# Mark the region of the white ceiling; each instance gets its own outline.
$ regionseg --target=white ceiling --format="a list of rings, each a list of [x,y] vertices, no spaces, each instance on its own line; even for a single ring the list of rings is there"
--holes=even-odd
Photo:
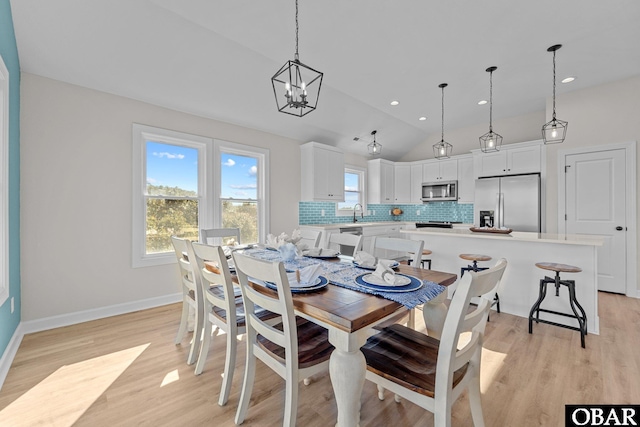
[[[577,76],[575,83],[557,85],[559,94],[640,74],[640,0],[526,0],[443,1],[427,0],[299,0],[299,49],[301,62],[325,73],[317,110],[301,118],[277,112],[270,78],[295,53],[295,4],[293,0],[55,0],[11,0],[11,4],[21,67],[23,71],[195,114],[258,129],[305,142],[314,140],[364,155],[371,130],[378,129],[377,141],[383,143],[384,157],[395,161],[434,132],[439,134],[441,125],[441,82],[450,83],[445,92],[445,130],[488,122],[488,105],[478,106],[477,101],[488,98],[489,89],[487,67],[494,65],[494,120],[543,110],[552,89],[552,55],[545,50],[553,44],[564,44],[557,54],[557,77]],[[393,108],[389,101],[396,99],[401,103]],[[366,141],[353,142],[355,135]]]

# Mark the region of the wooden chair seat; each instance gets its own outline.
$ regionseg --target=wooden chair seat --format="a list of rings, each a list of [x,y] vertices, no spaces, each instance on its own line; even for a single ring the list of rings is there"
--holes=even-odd
[[[328,360],[335,347],[328,342],[328,330],[297,316],[296,320],[298,343],[298,362],[299,368],[305,368]],[[282,363],[285,363],[285,349],[259,335],[257,339],[260,347]],[[282,331],[283,327],[282,322],[273,326],[277,330]]]
[[[563,264],[554,263],[546,262],[535,263],[537,267],[542,269],[556,272],[575,273],[581,272],[582,270],[581,268],[569,265]]]
[[[466,260],[471,261],[488,261],[492,259],[490,256],[479,254],[460,254],[459,257]]]
[[[236,312],[236,319],[238,327],[242,328],[246,326],[245,317],[245,311],[240,288],[234,288],[234,292]],[[261,307],[256,307],[256,314],[260,319],[265,320],[273,319],[280,316]],[[216,306],[212,306],[212,314],[221,320],[226,323],[227,319],[226,310]],[[213,286],[207,291],[220,298],[224,298],[224,290],[219,286]]]
[[[438,354],[440,341],[402,325],[395,324],[386,328],[379,333],[371,337],[361,349],[367,362],[367,369],[386,379],[423,395],[434,397]],[[468,362],[453,373],[453,389],[460,382],[467,370]]]

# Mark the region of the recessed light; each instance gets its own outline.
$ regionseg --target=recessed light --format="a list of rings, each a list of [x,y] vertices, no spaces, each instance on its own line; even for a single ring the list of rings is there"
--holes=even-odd
[[[561,81],[563,83],[569,83],[574,81],[576,77],[570,76],[566,78]]]
[[[394,100],[393,102],[392,100],[390,104],[393,106],[395,106],[399,104],[399,102]]]
[[[420,121],[424,121],[428,118],[423,116],[419,118]]]
[[[484,100],[482,100],[478,102],[478,105],[483,105],[487,104],[488,101]]]

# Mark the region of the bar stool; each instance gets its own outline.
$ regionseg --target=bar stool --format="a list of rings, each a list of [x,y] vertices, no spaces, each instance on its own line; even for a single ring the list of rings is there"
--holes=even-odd
[[[555,277],[551,278],[546,276],[540,280],[539,297],[532,307],[529,316],[529,333],[532,334],[532,327],[534,319],[538,323],[544,323],[565,328],[579,331],[581,335],[581,346],[585,349],[585,335],[587,335],[587,320],[585,311],[576,299],[575,290],[575,280],[560,280],[560,273],[577,273],[582,271],[581,268],[570,265],[544,262],[534,264],[539,268],[555,272]],[[569,302],[574,315],[540,308],[540,304],[546,298],[547,284],[555,284],[556,292],[556,296],[559,296],[559,289],[561,285],[567,286],[569,293]],[[569,326],[546,320],[539,319],[539,312],[544,312],[574,318],[578,321],[579,327]],[[582,313],[579,315],[575,307]]]
[[[422,254],[421,267],[424,268],[424,264],[427,263],[428,265],[427,269],[431,270],[431,259],[429,258],[424,258],[424,257],[432,254],[432,251],[427,249],[422,250]],[[411,265],[412,260],[410,258],[407,262],[408,265]],[[409,252],[409,253],[413,255],[413,252]]]
[[[477,254],[461,254],[458,256],[462,259],[474,262],[471,264],[461,268],[461,273],[460,278],[464,275],[465,271],[472,271],[476,272],[488,269],[490,267],[479,267],[476,262],[489,261],[493,258],[487,255]],[[496,311],[500,314],[500,302],[498,293],[496,293],[492,302],[491,307],[496,306]]]

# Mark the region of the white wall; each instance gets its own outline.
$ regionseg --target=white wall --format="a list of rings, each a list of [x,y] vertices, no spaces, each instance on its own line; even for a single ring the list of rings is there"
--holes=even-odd
[[[557,174],[558,150],[636,141],[640,141],[640,75],[636,77],[565,94],[557,97],[556,104],[557,118],[568,121],[567,137],[562,144],[551,144],[547,146],[547,205],[546,214],[548,232],[557,232],[558,190],[558,178]],[[551,120],[552,104],[550,99],[547,105],[547,120]],[[636,188],[640,188],[640,173],[636,173]],[[636,164],[640,166],[640,150],[637,150]],[[640,255],[635,266],[640,266]],[[637,238],[640,243],[640,229]]]
[[[291,231],[298,223],[298,203],[300,191],[299,142],[243,127],[169,110],[141,102],[24,73],[22,77],[21,126],[21,162],[22,320],[27,321],[174,294],[179,291],[176,266],[170,265],[133,269],[131,265],[132,165],[132,122],[270,149],[271,210],[270,215],[270,230],[274,232]]]
[[[543,111],[493,121],[493,130],[504,137],[503,144],[507,144],[542,139],[541,128],[545,121],[544,111]],[[444,140],[453,145],[452,155],[468,154],[473,149],[479,149],[479,137],[488,132],[488,114],[487,122],[482,124],[459,129],[448,130],[445,122],[445,129]],[[428,136],[426,140],[402,157],[401,161],[413,161],[434,158],[433,145],[441,140],[441,132],[439,131]]]

